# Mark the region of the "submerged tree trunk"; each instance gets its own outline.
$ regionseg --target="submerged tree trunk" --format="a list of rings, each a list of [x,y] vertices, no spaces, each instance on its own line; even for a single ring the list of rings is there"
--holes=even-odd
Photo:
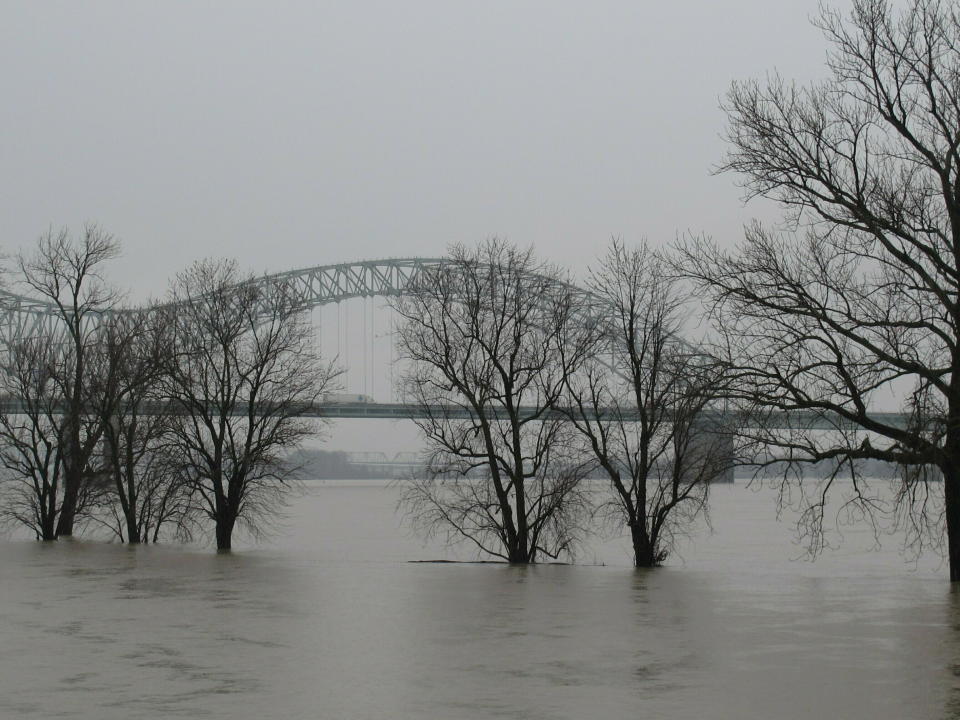
[[[127,534],[127,544],[140,544],[142,541],[140,534],[140,530],[135,516],[132,514],[126,518]]]
[[[960,381],[960,372],[954,372],[951,379],[946,417],[946,429],[944,441],[944,462],[940,465],[943,478],[944,506],[944,517],[946,528],[950,578],[951,582],[960,582]],[[955,354],[953,360],[954,367],[960,366],[960,358]]]
[[[518,540],[509,550],[508,555],[508,561],[513,564],[529,564],[535,562],[535,556],[527,546],[525,541]]]
[[[84,484],[88,480],[85,476],[87,451],[83,448],[80,436],[81,416],[82,412],[79,405],[72,401],[73,405],[69,410],[70,416],[66,422],[67,447],[64,459],[64,493],[58,522],[57,531],[57,536],[72,536],[79,507]]]
[[[649,536],[647,530],[641,522],[637,522],[630,525],[634,556],[634,563],[635,567],[651,568],[659,565],[656,556],[654,545]]]
[[[39,539],[46,541],[52,541],[57,539],[55,516],[53,515],[47,515],[41,519],[40,527],[38,529]]]
[[[121,496],[121,505],[125,515],[128,539],[128,544],[138,544],[148,538],[141,538],[139,519],[140,512],[139,503],[142,502],[138,494],[134,477],[135,469],[129,444],[129,436],[125,460],[126,480],[126,492],[125,499]],[[118,490],[123,491],[123,478],[118,478]]]
[[[80,449],[79,426],[80,408],[77,396],[67,397],[69,403],[65,420],[66,450],[64,457],[64,495],[57,530],[58,535],[72,536],[82,480],[82,466],[80,462]],[[78,392],[80,385],[83,381],[82,345],[79,341],[79,329],[71,325],[71,334],[73,335],[75,351],[73,378],[74,393]]]
[[[80,488],[80,482],[79,473],[70,472],[66,472],[64,479],[64,496],[61,504],[61,508],[57,524],[56,531],[56,536],[72,536],[74,527]]]
[[[63,483],[64,493],[56,528],[56,536],[72,536],[80,487],[80,473],[76,471],[75,466],[78,449],[72,437],[69,426],[67,432],[68,437],[66,452],[64,456],[63,475]]]
[[[217,550],[222,551],[232,550],[232,534],[238,514],[229,507],[224,506],[218,511],[216,519],[216,534]]]
[[[960,581],[960,464],[958,454],[950,453],[947,461],[942,468],[945,506],[944,510],[948,545],[948,553],[951,583]],[[948,446],[956,447],[949,436],[953,434],[948,432]]]

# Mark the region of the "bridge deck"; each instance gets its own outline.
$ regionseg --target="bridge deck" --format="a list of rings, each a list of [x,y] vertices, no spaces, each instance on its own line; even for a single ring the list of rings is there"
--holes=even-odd
[[[297,414],[303,417],[358,419],[425,419],[433,415],[445,414],[454,419],[469,419],[472,415],[467,409],[456,406],[435,406],[429,409],[416,404],[400,403],[317,403],[304,408]],[[780,428],[799,428],[819,430],[833,430],[838,428],[851,428],[850,424],[835,417],[807,411],[783,411],[772,415],[766,425]],[[751,427],[752,421],[745,417],[721,411],[712,411],[705,414],[705,420],[742,427]],[[901,413],[877,412],[870,416],[880,422],[898,427],[905,427],[910,417]],[[176,406],[166,403],[156,403],[142,410],[142,414],[181,414]],[[18,400],[10,398],[0,398],[0,412],[7,414],[16,414],[23,411],[23,406]],[[528,417],[537,411],[531,407],[520,407],[521,417]],[[620,412],[626,420],[636,419],[636,413]],[[560,409],[549,412],[550,417],[562,416]],[[244,416],[247,411],[240,406],[235,414]]]
[[[397,403],[339,403],[314,406],[304,413],[304,416],[337,418],[425,419],[431,414],[420,405]],[[833,430],[839,427],[849,428],[850,424],[838,418],[808,411],[785,411],[772,414],[769,419],[773,427],[785,428],[800,428],[820,430]],[[905,428],[910,417],[904,414],[892,412],[875,412],[870,416],[881,423]],[[732,422],[736,426],[749,426],[752,422],[738,414],[713,411],[706,414],[707,419],[720,423]],[[436,414],[445,412],[454,418],[467,419],[472,415],[465,409],[451,406],[441,407],[437,406],[430,411]],[[533,408],[520,407],[520,416],[528,416],[534,412]],[[636,412],[621,412],[625,420],[637,419]],[[551,416],[559,415],[561,411],[552,411]]]

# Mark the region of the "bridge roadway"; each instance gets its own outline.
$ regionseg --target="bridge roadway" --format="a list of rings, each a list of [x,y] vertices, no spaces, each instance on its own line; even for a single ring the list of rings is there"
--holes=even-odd
[[[296,415],[303,417],[338,419],[426,419],[431,415],[445,414],[454,419],[469,419],[472,415],[467,409],[457,406],[435,406],[428,410],[420,405],[408,403],[339,403],[316,403],[300,408]],[[781,411],[772,415],[765,424],[769,427],[822,430],[851,429],[853,425],[836,417],[808,411]],[[751,421],[745,417],[722,411],[711,411],[705,414],[705,420],[725,425],[729,423],[737,427],[750,427]],[[870,416],[882,423],[905,428],[909,418],[906,414],[890,412],[875,412]],[[141,414],[182,414],[183,410],[172,404],[159,402],[148,405],[141,410]],[[24,406],[18,399],[0,396],[0,414],[18,414],[24,412]],[[520,406],[520,417],[528,417],[535,412],[536,408]],[[637,419],[637,412],[622,412],[625,420]],[[248,414],[242,405],[237,407],[235,414],[239,416]],[[553,410],[549,415],[553,417],[562,415],[561,410]]]
[[[395,403],[329,403],[315,405],[303,412],[302,416],[333,418],[426,419],[431,415],[424,407],[415,404]],[[781,411],[772,414],[767,425],[784,429],[797,428],[820,430],[851,429],[854,425],[837,417],[809,411]],[[706,419],[725,424],[730,420],[737,427],[749,427],[750,421],[744,416],[722,411],[712,411],[705,415]],[[881,423],[906,428],[909,418],[906,414],[891,412],[875,412],[870,416]],[[472,416],[467,409],[456,406],[436,406],[429,411],[436,414],[446,411],[451,418],[468,419]],[[521,406],[519,415],[526,417],[535,412],[535,408]],[[639,419],[636,411],[621,412],[625,420]],[[551,416],[563,415],[560,410],[553,410]]]

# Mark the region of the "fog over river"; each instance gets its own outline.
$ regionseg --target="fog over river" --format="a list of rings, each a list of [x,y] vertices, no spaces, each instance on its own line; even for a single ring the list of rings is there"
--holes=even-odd
[[[713,489],[713,534],[698,532],[662,570],[634,571],[625,540],[615,539],[586,547],[575,565],[439,564],[407,561],[474,557],[468,549],[421,542],[404,528],[394,510],[400,488],[375,482],[311,483],[270,538],[223,556],[205,547],[166,546],[133,548],[97,542],[0,540],[0,718],[450,718],[705,718],[960,718],[960,593],[952,590],[938,558],[905,561],[893,537],[872,553],[864,528],[849,531],[840,549],[809,563],[791,540],[791,525],[775,520],[773,495],[746,489],[742,483]]]

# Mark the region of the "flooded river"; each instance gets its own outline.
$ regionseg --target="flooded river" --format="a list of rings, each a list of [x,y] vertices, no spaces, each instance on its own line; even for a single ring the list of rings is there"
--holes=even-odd
[[[411,718],[635,719],[960,718],[960,595],[946,582],[947,569],[934,557],[911,563],[900,555],[894,538],[872,553],[864,531],[851,531],[841,547],[811,564],[791,541],[791,527],[774,519],[773,497],[737,486],[719,486],[714,493],[713,533],[698,532],[665,568],[648,572],[631,569],[626,542],[614,539],[585,548],[578,564],[513,567],[497,564],[418,563],[413,560],[472,559],[467,550],[422,543],[403,528],[394,512],[399,489],[377,483],[313,483],[269,539],[223,556],[201,547],[131,547],[86,541],[48,544],[0,539],[0,718]]]

